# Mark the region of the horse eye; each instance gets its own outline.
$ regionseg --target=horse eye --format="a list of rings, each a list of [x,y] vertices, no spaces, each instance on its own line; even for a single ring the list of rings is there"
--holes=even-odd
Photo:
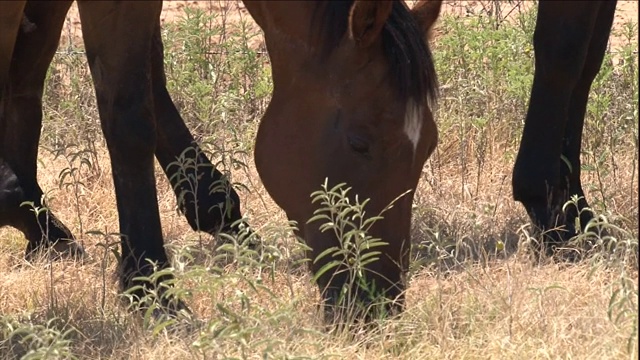
[[[367,140],[361,137],[357,136],[348,136],[348,143],[352,150],[359,154],[364,155],[369,155],[369,144]]]

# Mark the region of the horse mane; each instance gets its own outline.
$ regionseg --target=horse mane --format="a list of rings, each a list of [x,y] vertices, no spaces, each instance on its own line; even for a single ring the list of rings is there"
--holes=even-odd
[[[382,31],[382,37],[383,51],[390,65],[390,76],[393,84],[401,97],[407,101],[412,100],[417,104],[422,105],[426,101],[435,106],[439,94],[438,90],[439,86],[432,55],[425,35],[409,11],[408,7],[401,1],[394,1],[391,13]],[[326,59],[339,44],[347,31],[349,14],[353,0],[339,1],[329,0],[319,2],[316,7],[312,23],[315,29],[321,29],[316,34],[320,36],[321,50],[321,59]]]

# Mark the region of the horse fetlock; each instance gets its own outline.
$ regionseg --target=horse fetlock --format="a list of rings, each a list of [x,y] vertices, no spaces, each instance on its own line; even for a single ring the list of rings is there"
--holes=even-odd
[[[3,196],[3,194],[8,194],[22,191],[18,178],[8,163],[4,161],[4,159],[0,158],[0,196]],[[4,198],[0,197],[0,200]]]
[[[550,187],[554,187],[555,183],[554,179],[558,177],[556,174],[545,169],[540,168],[537,160],[528,158],[527,154],[519,153],[513,169],[512,182],[513,199],[520,202],[528,208],[529,204],[533,205],[546,200],[548,197]]]
[[[196,198],[193,194],[188,191],[184,191],[182,195],[181,209],[193,230],[207,232],[213,234],[219,231],[228,230],[232,223],[242,219],[240,211],[240,200],[238,195],[234,189],[229,185],[209,190],[205,184],[199,184]]]
[[[15,226],[15,212],[21,203],[25,201],[24,191],[20,185],[17,177],[9,167],[9,166],[0,159],[0,226]]]

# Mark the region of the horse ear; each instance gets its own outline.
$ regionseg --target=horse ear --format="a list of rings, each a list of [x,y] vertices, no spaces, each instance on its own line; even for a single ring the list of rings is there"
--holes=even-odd
[[[421,28],[425,37],[425,38],[429,38],[430,32],[440,13],[442,2],[442,0],[422,0],[415,4],[411,11],[412,14]]]
[[[351,38],[355,41],[358,46],[367,47],[371,45],[378,37],[387,19],[391,13],[393,1],[378,1],[356,0],[351,8],[349,16],[349,29]]]

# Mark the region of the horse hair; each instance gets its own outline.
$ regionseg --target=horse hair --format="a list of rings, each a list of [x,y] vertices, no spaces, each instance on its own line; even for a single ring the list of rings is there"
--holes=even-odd
[[[432,55],[426,37],[409,11],[403,1],[394,1],[391,12],[382,32],[383,51],[390,65],[389,70],[389,75],[399,95],[406,101],[412,100],[421,105],[427,100],[431,104],[435,105],[438,97],[438,81]],[[313,27],[318,26],[320,30],[317,34],[322,38],[321,59],[326,59],[343,39],[347,30],[349,13],[354,0],[338,1],[328,0],[330,1],[321,1],[317,4],[314,14]]]

